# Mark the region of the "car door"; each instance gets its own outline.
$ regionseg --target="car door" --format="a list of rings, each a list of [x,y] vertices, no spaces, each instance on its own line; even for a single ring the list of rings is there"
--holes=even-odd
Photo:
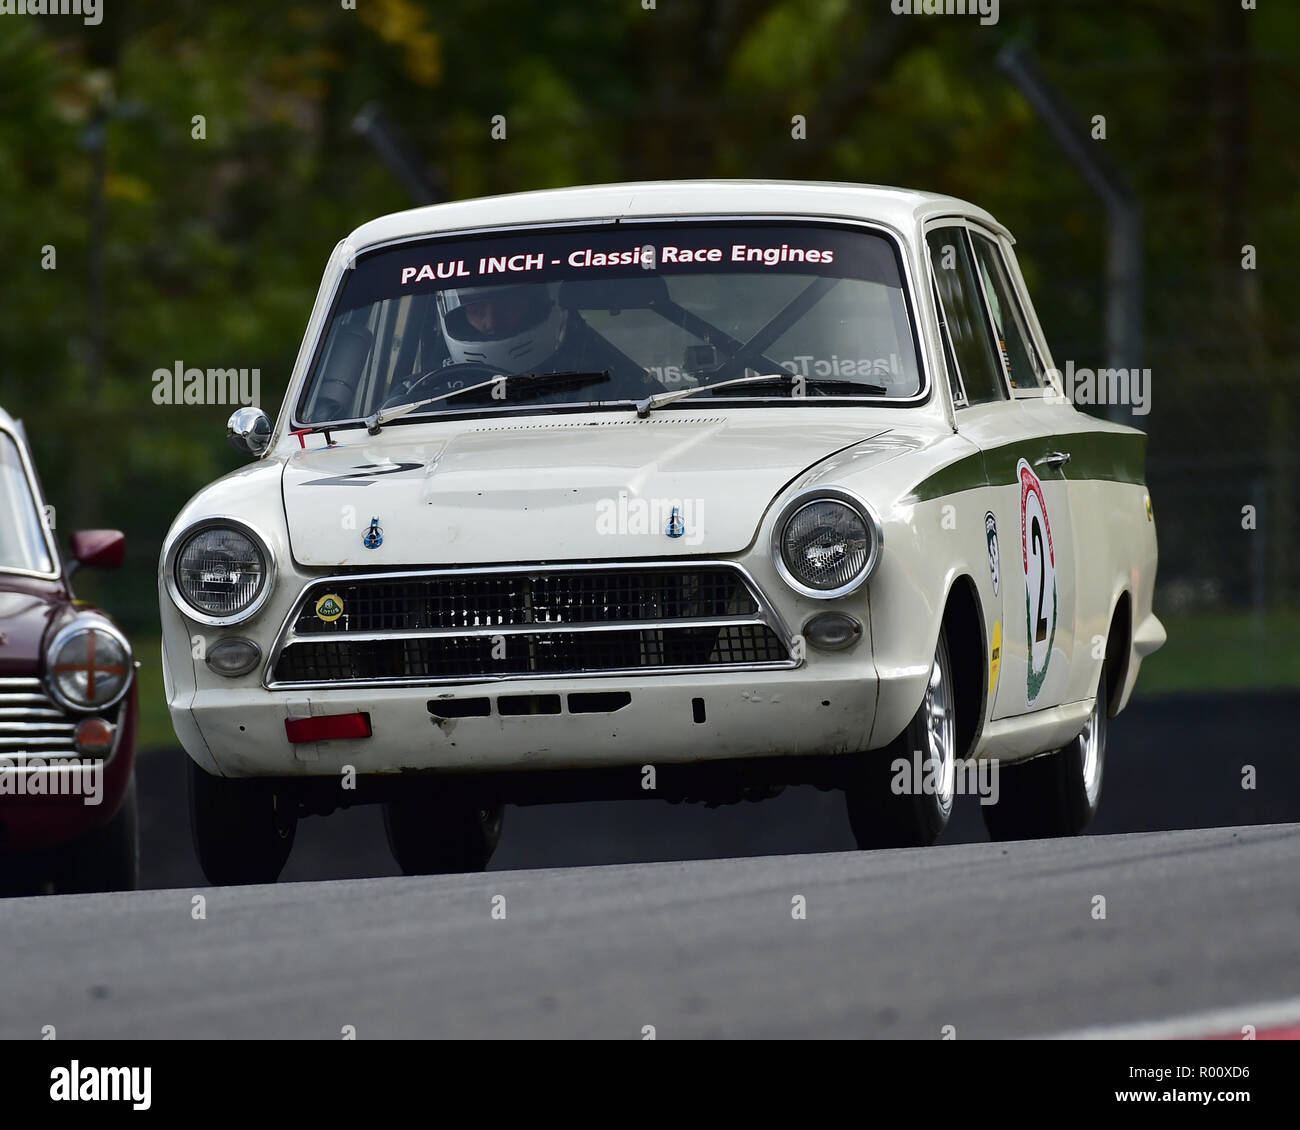
[[[1044,366],[995,237],[969,220],[946,217],[927,226],[926,239],[943,332],[946,364],[951,368],[957,430],[983,451],[987,484],[979,493],[990,576],[1002,614],[991,635],[990,719],[998,719],[1057,706],[1067,700],[1075,630],[1076,564],[1069,495],[1063,470],[1069,454],[1059,450],[1059,406],[1045,395]]]

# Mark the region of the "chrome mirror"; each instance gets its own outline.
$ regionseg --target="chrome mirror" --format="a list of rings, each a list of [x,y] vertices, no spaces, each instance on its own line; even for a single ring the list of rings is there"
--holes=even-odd
[[[228,422],[228,438],[233,447],[243,454],[258,458],[269,446],[272,427],[270,418],[263,410],[253,407],[243,407],[233,413]]]

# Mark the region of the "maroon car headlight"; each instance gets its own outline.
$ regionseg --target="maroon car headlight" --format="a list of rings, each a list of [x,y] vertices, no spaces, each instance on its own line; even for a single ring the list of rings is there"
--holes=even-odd
[[[59,631],[52,640],[46,655],[46,685],[50,697],[65,709],[78,712],[101,711],[121,700],[129,688],[133,671],[133,660],[130,647],[125,638],[111,625],[105,622],[87,622],[83,620],[72,623]]]

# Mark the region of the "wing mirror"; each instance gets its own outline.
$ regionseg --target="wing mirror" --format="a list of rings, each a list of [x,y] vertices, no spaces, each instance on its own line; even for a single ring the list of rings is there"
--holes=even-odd
[[[257,458],[264,453],[269,445],[272,428],[270,417],[262,410],[254,407],[242,407],[232,414],[228,422],[228,438],[233,447],[242,454]]]
[[[122,531],[103,529],[99,530],[83,530],[73,533],[70,540],[71,554],[76,565],[107,569],[117,569],[123,564],[125,557],[126,540]]]

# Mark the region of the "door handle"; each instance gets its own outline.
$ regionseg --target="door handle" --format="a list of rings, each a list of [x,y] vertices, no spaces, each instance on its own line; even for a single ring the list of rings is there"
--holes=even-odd
[[[1068,452],[1050,452],[1035,462],[1035,466],[1047,466],[1059,468],[1070,462],[1071,457]]]

